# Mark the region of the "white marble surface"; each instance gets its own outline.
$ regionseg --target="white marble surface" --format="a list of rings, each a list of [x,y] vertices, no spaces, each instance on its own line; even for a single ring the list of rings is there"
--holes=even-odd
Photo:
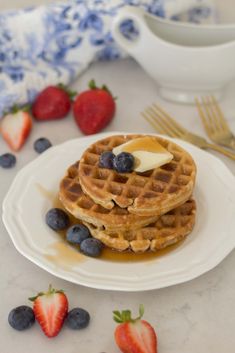
[[[95,290],[72,284],[54,277],[30,262],[18,253],[14,247],[1,221],[0,224],[0,291],[1,295],[0,316],[0,353],[23,353],[27,352],[40,353],[44,352],[51,353],[75,353],[79,352],[88,353],[118,353],[113,337],[115,324],[112,320],[112,310],[128,308],[137,311],[139,303],[144,303],[146,310],[145,318],[150,321],[157,331],[159,342],[159,353],[210,353],[234,353],[235,343],[234,327],[235,321],[234,301],[235,293],[235,255],[234,251],[221,263],[217,267],[196,279],[182,284],[159,290],[135,293],[129,293]],[[98,63],[90,67],[74,84],[79,91],[83,90],[90,79],[95,78],[98,83],[106,82],[117,99],[117,112],[115,118],[105,131],[120,130],[133,131],[145,133],[152,132],[152,128],[141,118],[140,113],[144,108],[153,102],[158,102],[185,126],[199,133],[204,134],[195,108],[191,106],[183,106],[163,101],[158,97],[156,84],[149,78],[135,62],[130,59],[113,63]],[[37,324],[31,329],[21,333],[13,330],[7,323],[8,312],[14,307],[23,304],[28,304],[27,298],[37,292],[47,288],[50,282],[57,288],[63,288],[69,297],[70,307],[79,306],[86,308],[91,313],[91,322],[88,329],[78,332],[74,332],[64,328],[56,338],[50,340],[43,335]],[[54,144],[58,144],[68,139],[81,136],[80,132],[74,122],[72,116],[58,122],[35,123],[32,134],[24,147],[17,155],[17,166],[10,170],[0,170],[0,197],[2,201],[7,190],[18,170],[28,162],[37,157],[32,146],[35,139],[42,136],[48,137]],[[221,104],[230,124],[235,132],[235,83],[227,91]],[[223,157],[220,157],[234,173],[235,173],[235,163]],[[8,151],[6,144],[0,139],[0,154]],[[221,222],[223,222],[223,213],[227,210],[221,210]]]

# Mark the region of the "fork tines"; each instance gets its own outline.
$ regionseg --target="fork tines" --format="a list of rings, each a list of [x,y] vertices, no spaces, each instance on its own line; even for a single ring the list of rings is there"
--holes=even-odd
[[[166,112],[159,106],[157,104],[153,104],[153,105],[147,108],[142,114],[143,116],[159,133],[166,134],[172,137],[179,137],[187,131],[179,124]]]
[[[208,96],[204,97],[201,97],[200,100],[197,98],[195,100],[198,110],[204,126],[208,134],[209,134],[211,130],[214,131],[221,130],[221,131],[225,130],[229,130],[229,128],[221,109],[214,96]]]

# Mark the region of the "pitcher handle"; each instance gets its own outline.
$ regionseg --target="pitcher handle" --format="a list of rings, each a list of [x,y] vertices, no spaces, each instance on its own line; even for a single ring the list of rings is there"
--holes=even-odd
[[[119,45],[125,50],[129,53],[133,53],[137,48],[142,40],[143,35],[149,35],[149,33],[151,33],[148,29],[146,25],[144,15],[145,17],[145,12],[142,10],[138,8],[131,6],[126,6],[117,14],[113,21],[112,28],[112,33],[114,38]],[[134,40],[128,40],[122,33],[120,29],[120,25],[126,20],[133,20],[133,21],[136,26],[139,33],[137,38]]]

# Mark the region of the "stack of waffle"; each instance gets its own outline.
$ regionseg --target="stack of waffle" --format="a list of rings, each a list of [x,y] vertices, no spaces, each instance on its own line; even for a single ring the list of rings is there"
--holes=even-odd
[[[157,141],[174,156],[172,161],[160,167],[141,173],[134,172],[128,173],[118,173],[112,169],[100,168],[99,163],[100,155],[106,151],[112,151],[114,147],[121,145],[132,139],[140,138],[140,135],[122,135],[108,137],[93,144],[83,153],[81,160],[70,166],[65,176],[60,183],[60,199],[67,210],[89,228],[92,235],[110,248],[120,251],[131,250],[135,252],[155,251],[164,248],[181,240],[189,234],[194,226],[196,207],[195,202],[192,197],[195,182],[196,170],[195,164],[190,154],[171,141],[156,136]]]

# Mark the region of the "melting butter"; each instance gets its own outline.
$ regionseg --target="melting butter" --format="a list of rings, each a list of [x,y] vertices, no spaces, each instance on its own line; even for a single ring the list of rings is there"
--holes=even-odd
[[[131,153],[135,158],[136,162],[134,168],[135,172],[144,172],[161,166],[169,162],[173,159],[173,155],[169,152],[158,142],[156,138],[149,136],[146,136],[134,139],[116,147],[113,149],[113,153],[116,155],[122,152],[127,152]]]

